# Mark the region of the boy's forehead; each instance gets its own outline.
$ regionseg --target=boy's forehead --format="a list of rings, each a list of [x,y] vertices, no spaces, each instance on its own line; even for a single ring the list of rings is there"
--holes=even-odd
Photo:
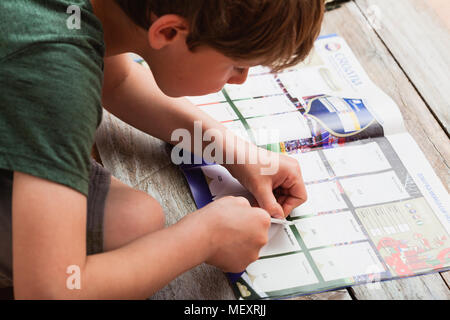
[[[199,51],[205,51],[205,53],[213,57],[217,56],[226,61],[237,66],[244,67],[252,67],[264,64],[265,60],[261,58],[254,58],[254,57],[246,59],[247,58],[235,57],[230,57],[219,51],[215,49],[208,46],[202,46]]]
[[[267,61],[263,58],[257,58],[253,57],[249,58],[235,57],[228,57],[224,54],[221,54],[225,57],[231,61],[229,62],[231,62],[237,66],[242,67],[253,67],[261,65],[262,65]]]
[[[249,67],[255,67],[261,65],[262,65],[266,62],[265,61],[264,59],[248,58],[250,59],[238,59],[234,60],[236,64],[240,65],[238,66]]]

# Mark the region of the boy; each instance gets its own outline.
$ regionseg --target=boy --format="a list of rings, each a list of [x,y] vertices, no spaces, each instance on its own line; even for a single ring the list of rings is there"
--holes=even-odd
[[[164,215],[160,205],[145,193],[129,188],[89,158],[95,132],[101,120],[102,106],[125,122],[147,133],[173,144],[171,133],[181,127],[194,133],[194,122],[201,121],[202,130],[214,129],[224,137],[220,143],[227,147],[231,145],[230,135],[222,125],[199,110],[182,97],[207,94],[220,90],[226,83],[239,84],[246,80],[249,67],[261,64],[278,71],[305,59],[318,35],[323,14],[323,0],[72,0],[1,0],[0,5],[0,177],[0,281],[14,285],[15,299],[86,299],[147,298],[182,273],[205,262],[229,272],[238,272],[257,259],[259,250],[266,242],[271,216],[283,218],[307,199],[298,163],[289,157],[264,151],[246,142],[236,147],[224,148],[224,158],[235,159],[246,150],[259,154],[257,163],[223,164],[254,196],[260,207],[252,207],[243,197],[226,197],[188,215],[175,225],[164,229]],[[130,61],[127,52],[135,52],[144,58],[150,66],[151,72]],[[261,169],[270,161],[277,161],[279,168],[274,175],[261,175]],[[75,13],[79,12],[79,28],[70,28],[67,11]]]

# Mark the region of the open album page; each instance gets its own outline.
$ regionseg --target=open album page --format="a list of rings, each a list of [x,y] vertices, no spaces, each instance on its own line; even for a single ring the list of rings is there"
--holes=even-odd
[[[239,136],[258,145],[274,151],[291,151],[299,148],[332,145],[372,137],[376,137],[405,131],[401,114],[395,103],[370,80],[356,59],[345,40],[335,35],[320,37],[316,42],[314,49],[306,61],[292,68],[276,74],[272,73],[266,68],[260,66],[251,69],[247,81],[242,85],[226,85],[221,92],[199,97],[188,97],[196,106],[220,122]]]
[[[251,264],[233,285],[236,295],[240,298],[246,299],[290,296],[324,291],[357,284],[410,276],[447,269],[450,265],[450,203],[448,194],[424,157],[417,156],[421,151],[407,133],[393,136],[372,138],[347,143],[343,145],[306,150],[288,154],[300,163],[308,195],[306,203],[294,209],[288,218],[289,225],[272,224],[269,233],[269,242],[260,250],[260,259]],[[204,204],[229,195],[243,196],[255,203],[253,196],[221,165],[207,165],[184,170],[189,181],[196,181],[196,187],[204,190],[200,196],[209,198]]]

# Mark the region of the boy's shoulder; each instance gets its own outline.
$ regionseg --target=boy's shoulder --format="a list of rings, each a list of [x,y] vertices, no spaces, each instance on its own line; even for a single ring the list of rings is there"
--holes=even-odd
[[[104,54],[103,32],[101,23],[94,14],[90,0],[1,0],[0,5],[0,60],[18,51],[24,50],[42,43],[52,43],[56,44],[61,43],[70,43],[78,46],[91,47],[100,55]]]
[[[0,168],[12,171],[18,171],[68,186],[87,196],[91,148],[94,142],[95,132],[102,119],[101,93],[103,74],[103,57],[104,51],[103,34],[100,22],[93,13],[89,0],[9,0],[0,0],[0,85],[2,96],[0,103]],[[79,6],[81,21],[80,29],[71,29],[66,25],[71,15],[66,12],[70,5]]]

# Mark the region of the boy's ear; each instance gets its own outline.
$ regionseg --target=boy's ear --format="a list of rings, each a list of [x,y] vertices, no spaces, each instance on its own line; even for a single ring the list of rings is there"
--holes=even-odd
[[[181,37],[185,39],[187,37],[189,30],[189,25],[185,19],[177,15],[169,14],[171,15],[164,15],[155,19],[148,31],[148,39],[150,46],[154,49],[158,50],[173,42],[177,40]]]

